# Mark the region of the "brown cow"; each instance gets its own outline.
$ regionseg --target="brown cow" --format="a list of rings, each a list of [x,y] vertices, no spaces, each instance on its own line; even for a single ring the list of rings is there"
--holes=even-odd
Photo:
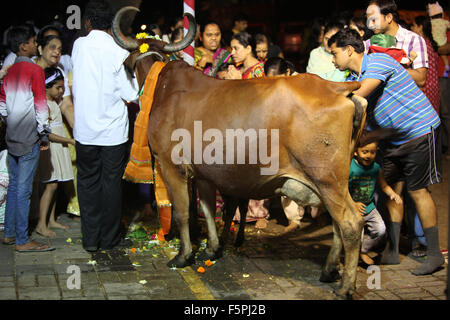
[[[216,187],[222,194],[239,199],[260,199],[284,195],[294,200],[301,206],[324,204],[333,219],[334,238],[332,247],[322,272],[321,281],[330,282],[339,279],[338,268],[342,246],[345,251],[345,261],[341,285],[336,294],[342,297],[351,297],[356,285],[356,270],[359,254],[363,221],[348,191],[348,182],[351,159],[355,142],[364,124],[366,101],[358,96],[347,97],[360,86],[359,82],[336,83],[323,80],[312,74],[303,74],[292,77],[263,78],[248,80],[217,80],[204,75],[184,62],[174,61],[168,63],[159,76],[149,123],[149,140],[153,154],[161,166],[161,172],[173,205],[174,216],[179,227],[182,246],[178,255],[170,262],[170,266],[181,267],[191,264],[194,260],[188,227],[190,198],[188,188],[188,179],[195,177],[200,196],[200,202],[207,221],[209,236],[207,252],[214,257],[220,250],[214,219]],[[208,164],[204,159],[195,159],[200,148],[200,157],[208,147],[203,140],[201,146],[192,143],[189,150],[182,149],[184,164],[174,160],[174,151],[180,148],[180,135],[172,136],[180,130],[194,138],[199,132],[200,125],[200,132],[208,132],[217,139],[227,137],[227,132],[237,132],[242,129],[251,136],[252,132],[267,133],[259,136],[259,143],[267,143],[267,155],[271,154],[271,164],[278,161],[278,170],[271,171],[261,157],[256,161],[250,161],[252,148],[251,139],[246,141],[244,146],[233,148],[222,139],[223,148],[214,149],[214,155],[229,160],[234,160],[245,151],[245,164],[223,164],[219,161]],[[195,21],[189,14],[191,28],[185,40],[175,46],[148,39],[151,53],[142,58],[137,50],[131,54],[126,64],[135,69],[138,81],[142,85],[153,62],[165,57],[165,52],[179,51],[191,42],[195,33]],[[125,39],[119,32],[120,17],[128,8],[124,8],[117,14],[114,24],[114,34],[117,42],[128,49],[136,49],[139,43]]]

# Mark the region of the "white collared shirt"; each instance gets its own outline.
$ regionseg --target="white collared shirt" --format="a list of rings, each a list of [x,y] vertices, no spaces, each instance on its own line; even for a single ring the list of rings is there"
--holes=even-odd
[[[132,79],[125,69],[123,63],[130,53],[117,45],[113,38],[106,32],[92,29],[88,36],[79,38],[75,41],[72,54],[73,68],[74,131],[74,139],[80,143],[86,145],[109,146],[119,145],[128,141],[129,131],[128,109],[124,101],[135,101],[138,97],[138,85],[136,79]]]

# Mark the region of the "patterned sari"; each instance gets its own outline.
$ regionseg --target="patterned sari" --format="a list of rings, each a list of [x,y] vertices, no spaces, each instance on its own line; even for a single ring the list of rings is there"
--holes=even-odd
[[[242,79],[247,79],[263,77],[265,76],[264,69],[264,62],[258,62],[258,63],[247,69],[242,75]]]
[[[207,66],[203,69],[203,73],[206,75],[216,78],[217,73],[220,67],[225,63],[230,63],[232,62],[231,53],[223,48],[220,48],[214,53],[213,58],[213,62],[211,66],[211,64],[207,64]],[[196,48],[195,51],[195,65],[197,66],[203,55],[203,53],[200,49]]]

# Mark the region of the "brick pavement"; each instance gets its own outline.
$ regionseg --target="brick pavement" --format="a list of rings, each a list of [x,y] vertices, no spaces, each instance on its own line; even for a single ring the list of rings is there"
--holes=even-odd
[[[230,242],[224,252],[224,257],[208,268],[199,260],[192,266],[176,270],[169,269],[166,264],[176,252],[176,245],[173,241],[160,246],[152,242],[153,248],[133,254],[127,250],[116,250],[91,254],[84,251],[81,245],[80,223],[62,215],[61,222],[70,226],[70,230],[58,230],[56,239],[48,240],[33,234],[34,239],[56,247],[55,251],[44,253],[16,253],[11,246],[0,245],[0,300],[220,300],[330,300],[335,298],[333,291],[338,283],[324,284],[318,280],[332,240],[332,227],[328,224],[321,226],[313,222],[306,220],[301,229],[283,237],[279,232],[283,227],[271,219],[267,230],[258,232],[251,223],[246,226],[246,241],[241,249],[235,249]],[[409,272],[418,266],[418,262],[402,254],[400,264],[392,266],[379,266],[379,277],[360,267],[357,276],[357,290],[354,298],[358,300],[444,300],[447,277],[447,262],[443,269],[431,275],[416,277]],[[447,250],[448,218],[441,208],[448,208],[448,198],[441,197],[437,200],[440,219],[441,248]],[[68,283],[74,285],[73,274],[67,272],[70,266],[78,266],[80,273],[80,288],[71,289]],[[432,190],[434,198],[440,194],[448,194],[448,177],[446,173],[444,183]],[[199,266],[205,267],[206,272],[201,274],[196,271]],[[142,249],[142,243],[135,247]]]
[[[203,263],[197,262],[193,266],[178,270],[171,270],[166,265],[176,248],[164,247],[165,252],[156,254],[150,250],[133,254],[122,251],[113,251],[90,254],[82,250],[79,223],[62,215],[62,222],[72,226],[69,231],[57,231],[57,239],[48,240],[35,236],[35,240],[46,241],[57,248],[54,252],[40,253],[17,253],[10,247],[2,245],[0,249],[1,260],[0,269],[0,299],[5,300],[172,300],[198,299],[203,300],[329,300],[334,299],[333,290],[337,284],[323,284],[319,280],[321,268],[329,248],[326,242],[331,242],[332,229],[329,225],[307,233],[300,230],[289,236],[272,235],[268,232],[256,231],[252,225],[247,225],[246,240],[243,249],[237,250],[229,243],[222,258],[210,267],[205,267],[206,271],[203,275],[195,271]],[[372,275],[364,269],[358,270],[356,300],[408,300],[412,299],[445,300],[445,294],[447,265],[440,271],[428,276],[416,277],[410,273],[419,263],[402,254],[401,264],[393,266],[380,266],[380,288],[371,288],[370,284],[376,286],[376,278],[367,285],[367,279]],[[79,266],[81,273],[81,285],[79,289],[70,289],[67,283],[72,274],[67,272],[70,265]],[[96,265],[87,264],[95,259]],[[326,239],[317,243],[313,239]],[[69,237],[73,242],[66,242]],[[143,279],[146,283],[140,284]]]

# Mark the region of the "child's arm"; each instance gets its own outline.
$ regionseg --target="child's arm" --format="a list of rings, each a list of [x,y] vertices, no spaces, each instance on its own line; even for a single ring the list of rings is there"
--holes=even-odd
[[[51,142],[60,143],[65,143],[75,145],[75,140],[73,139],[68,138],[51,133],[49,135],[49,139]]]
[[[34,98],[34,102],[36,114],[37,128],[40,140],[41,150],[47,150],[49,146],[48,135],[51,131],[49,124],[49,115],[46,97],[45,81],[45,77],[44,70],[40,68],[33,74],[32,81],[32,90]]]
[[[382,190],[390,199],[395,201],[397,205],[398,203],[400,206],[403,202],[401,198],[387,183],[382,173],[382,172],[381,168],[379,171],[378,182],[379,183]]]
[[[361,202],[356,202],[356,204],[357,208],[361,215],[367,214],[366,213],[366,205],[365,205]]]
[[[0,88],[0,115],[2,118],[3,119],[7,117],[6,99],[6,96],[3,84],[2,84]]]

